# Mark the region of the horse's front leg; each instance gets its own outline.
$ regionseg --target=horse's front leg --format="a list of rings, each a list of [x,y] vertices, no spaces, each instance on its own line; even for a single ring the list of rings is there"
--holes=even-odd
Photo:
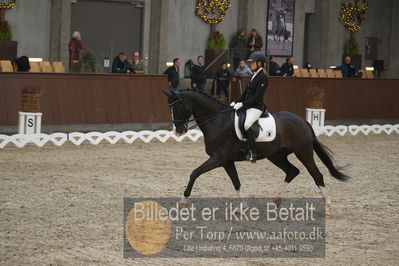
[[[219,160],[217,156],[212,156],[200,166],[193,171],[190,176],[189,182],[184,192],[184,194],[181,200],[180,199],[180,203],[185,204],[187,204],[187,200],[186,200],[191,194],[192,189],[195,181],[200,175],[218,167],[222,166],[222,162]]]
[[[226,172],[229,176],[232,182],[237,193],[241,200],[242,205],[245,209],[247,206],[247,204],[244,197],[242,192],[242,188],[234,162],[235,161],[228,161],[230,162],[226,162],[223,166]]]

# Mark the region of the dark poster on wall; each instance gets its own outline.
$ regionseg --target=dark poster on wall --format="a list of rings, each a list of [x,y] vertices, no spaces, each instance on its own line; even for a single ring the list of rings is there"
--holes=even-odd
[[[367,37],[366,40],[365,55],[365,59],[368,60],[375,60],[377,59],[378,49],[378,39],[373,37]]]
[[[294,25],[295,13],[295,0],[268,0],[267,21],[267,30],[266,34],[267,48],[267,53],[271,55],[278,56],[293,56]]]

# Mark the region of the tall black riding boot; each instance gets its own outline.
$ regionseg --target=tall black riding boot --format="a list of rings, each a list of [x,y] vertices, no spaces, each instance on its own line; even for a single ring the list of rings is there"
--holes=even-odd
[[[256,163],[257,156],[256,155],[256,146],[255,137],[253,131],[250,129],[248,129],[245,133],[248,145],[249,151],[246,158],[253,163]]]

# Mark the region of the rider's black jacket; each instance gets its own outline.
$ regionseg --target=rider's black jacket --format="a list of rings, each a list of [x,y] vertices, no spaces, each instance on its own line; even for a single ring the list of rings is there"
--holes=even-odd
[[[251,82],[252,76],[249,78],[249,82],[244,92],[243,93],[235,102],[242,102],[243,106],[244,109],[254,108],[258,109],[262,111],[266,110],[266,106],[263,101],[264,95],[268,86],[268,80],[266,74],[262,71],[260,71],[253,79]]]

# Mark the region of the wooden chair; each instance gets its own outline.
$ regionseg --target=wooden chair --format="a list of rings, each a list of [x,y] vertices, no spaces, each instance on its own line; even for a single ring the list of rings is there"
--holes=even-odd
[[[326,69],[325,71],[328,79],[329,78],[335,78],[336,77],[334,72],[335,71],[331,69]]]
[[[48,73],[52,73],[54,72],[52,67],[49,62],[45,61],[44,61],[40,63],[41,71],[41,72]]]
[[[327,78],[328,77],[325,69],[318,69],[318,73],[320,78]]]
[[[309,69],[309,73],[311,78],[319,78],[319,75],[317,71],[315,70],[317,69]]]
[[[30,64],[30,68],[29,72],[41,72],[41,70],[37,62],[29,62]]]
[[[294,76],[297,77],[302,77],[302,75],[300,69],[294,69]]]
[[[56,62],[58,61],[52,63],[54,71],[54,73],[65,73],[65,68],[62,62]]]
[[[343,78],[342,73],[340,70],[334,70],[335,77],[338,78]]]
[[[14,68],[12,62],[7,60],[0,60],[0,71],[5,72],[14,72]]]
[[[311,77],[310,76],[308,69],[301,69],[301,73],[302,77],[307,78]]]
[[[373,79],[374,77],[373,71],[369,71],[365,70],[364,69],[362,77],[368,79]]]

